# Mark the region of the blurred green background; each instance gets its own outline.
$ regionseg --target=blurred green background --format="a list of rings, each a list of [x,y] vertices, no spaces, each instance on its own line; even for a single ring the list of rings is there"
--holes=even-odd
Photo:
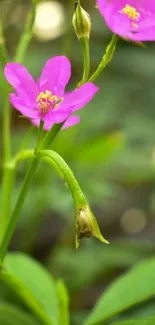
[[[73,170],[97,218],[103,234],[110,242],[110,246],[105,246],[93,239],[83,239],[78,252],[74,247],[74,209],[72,199],[67,187],[59,177],[48,166],[42,165],[37,172],[21,214],[21,218],[10,246],[10,250],[19,250],[30,253],[44,263],[54,276],[62,278],[67,286],[70,296],[71,313],[73,325],[78,325],[93,305],[104,289],[109,283],[132,265],[154,253],[155,223],[155,112],[155,45],[149,42],[145,48],[120,40],[114,58],[95,83],[100,87],[100,91],[89,105],[80,111],[81,123],[69,129],[62,131],[54,142],[53,148],[60,153]],[[34,28],[34,35],[25,60],[25,65],[34,76],[38,78],[43,65],[50,56],[63,54],[68,56],[72,64],[72,79],[69,86],[72,90],[81,78],[83,68],[81,48],[72,28],[71,22],[74,6],[74,0],[60,1],[43,1],[38,4],[37,13]],[[31,1],[21,0],[0,0],[0,18],[3,24],[7,48],[12,57],[18,42],[25,25],[27,15],[31,7]],[[91,73],[95,70],[111,38],[111,34],[95,6],[95,1],[83,0],[82,5],[90,13],[92,21],[92,31],[90,40],[91,52]],[[19,117],[16,111],[12,109],[12,144],[14,154],[19,149],[22,140],[30,125],[28,121]],[[19,190],[28,166],[29,162],[25,162],[20,165],[13,195],[13,205],[17,197]],[[33,148],[36,140],[37,130],[33,129],[27,148]],[[3,96],[5,93],[3,76],[1,72],[0,76],[1,92],[1,112]],[[151,314],[154,307],[150,301],[146,307],[146,313]]]

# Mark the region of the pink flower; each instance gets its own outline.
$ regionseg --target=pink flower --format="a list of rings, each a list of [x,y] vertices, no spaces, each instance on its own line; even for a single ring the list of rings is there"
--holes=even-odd
[[[127,38],[133,41],[155,41],[155,0],[97,0],[99,10],[104,18],[106,23],[113,33],[117,34],[122,37]]]
[[[7,80],[14,88],[16,93],[10,93],[10,102],[21,114],[30,119],[32,123],[39,126],[41,118],[44,122],[44,129],[49,130],[53,125],[53,124],[65,122],[63,127],[69,127],[80,122],[80,117],[71,114],[85,106],[93,97],[98,90],[98,88],[92,83],[88,82],[77,89],[69,93],[64,91],[71,75],[71,66],[69,60],[64,56],[56,56],[47,61],[44,67],[38,82],[36,83],[25,67],[17,63],[8,63],[5,67],[4,73]]]

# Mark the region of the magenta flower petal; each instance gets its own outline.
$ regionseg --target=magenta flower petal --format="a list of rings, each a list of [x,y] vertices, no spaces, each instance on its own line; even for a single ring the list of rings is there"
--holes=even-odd
[[[38,93],[38,89],[36,84],[32,77],[29,73],[26,68],[19,64],[15,63],[9,63],[5,66],[4,73],[6,78],[9,83],[14,87],[17,94],[20,97],[24,100],[26,104],[34,107],[36,100],[37,95]]]
[[[70,116],[66,121],[63,126],[62,128],[64,129],[67,128],[71,127],[79,123],[80,121],[80,117],[78,116]],[[48,122],[50,121],[45,121],[44,124],[44,130],[47,131],[48,131],[53,127],[54,123]],[[40,123],[40,119],[33,119],[31,120],[32,124],[33,124],[38,127],[39,127]]]
[[[85,106],[94,96],[98,91],[100,89],[93,84],[94,83],[88,82],[86,83],[77,89],[71,92],[72,93],[67,93],[64,97],[64,101],[61,105],[61,108],[62,110],[66,110],[66,108],[71,109],[72,112],[79,110]]]
[[[43,91],[49,90],[54,94],[55,94],[60,97],[63,96],[66,85],[67,85],[71,75],[71,65],[67,57],[63,56],[56,56],[56,57],[49,59],[46,63],[43,69],[40,79],[39,78],[40,90]]]
[[[98,88],[92,83],[88,82],[70,93],[65,93],[65,88],[70,78],[71,72],[71,66],[69,60],[63,56],[58,56],[48,60],[44,67],[41,75],[36,82],[33,79],[27,70],[19,64],[15,63],[8,63],[4,69],[5,76],[8,81],[14,88],[16,93],[10,95],[10,101],[15,108],[22,114],[30,119],[33,124],[37,126],[40,124],[40,120],[44,120],[44,129],[49,130],[54,124],[58,124],[64,122],[63,128],[66,128],[78,123],[80,120],[78,116],[71,116],[73,112],[82,108],[91,100],[98,90]]]
[[[31,107],[27,107],[29,106],[25,105],[25,102],[15,94],[11,93],[13,94],[10,94],[10,101],[11,103],[20,113],[29,118],[35,118],[35,119],[39,117],[39,112],[35,109]]]
[[[62,128],[64,129],[67,128],[71,127],[79,123],[80,123],[80,117],[75,115],[73,116],[71,116],[67,119]]]
[[[134,41],[155,41],[155,0],[145,0],[141,1],[135,0],[97,0],[97,4],[100,12],[103,16],[106,23],[113,33],[117,34],[122,37],[130,39]]]
[[[54,109],[50,111],[46,114],[43,117],[43,121],[51,121],[56,124],[61,123],[67,119],[71,113],[71,110],[68,110],[67,108],[64,110],[61,109],[61,106],[60,108]]]

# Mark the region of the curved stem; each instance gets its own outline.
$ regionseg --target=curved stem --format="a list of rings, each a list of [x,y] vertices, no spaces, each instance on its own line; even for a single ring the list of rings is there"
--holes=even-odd
[[[45,160],[45,158],[47,158],[46,161],[51,165],[55,167],[56,165],[61,172],[71,192],[74,202],[76,206],[77,207],[84,204],[88,204],[87,203],[86,199],[73,173],[67,164],[64,160],[59,154],[54,151],[50,150],[41,150],[38,155],[41,159]]]
[[[26,150],[28,151],[23,151],[16,156],[12,162],[13,168],[15,171],[17,163],[21,160],[33,157],[33,159],[28,171],[25,177],[24,183],[23,184],[17,201],[11,217],[9,222],[0,247],[0,264],[2,263],[9,243],[15,228],[18,221],[20,212],[23,206],[29,187],[30,186],[35,173],[38,166],[39,161],[39,157],[38,154],[40,153],[36,153],[36,149],[35,151],[31,150]],[[38,149],[47,148],[50,146],[51,142],[57,134],[58,132],[61,128],[63,124],[62,122],[62,124],[58,124],[53,127],[48,133],[43,140],[39,148],[38,147],[38,143],[36,147]],[[37,139],[40,139],[40,135],[39,138]]]
[[[34,156],[34,149],[26,149],[28,150],[24,150],[20,152],[13,158],[12,163],[14,166],[14,168],[17,168],[18,163],[21,161],[35,157]]]
[[[72,195],[75,206],[75,210],[76,214],[75,217],[76,231],[75,244],[76,248],[78,248],[80,243],[80,239],[84,237],[89,237],[93,236],[97,238],[102,242],[108,244],[109,242],[103,237],[101,233],[96,219],[90,208],[86,199],[78,183],[73,174],[73,173],[67,164],[63,159],[61,156],[60,156],[55,152],[51,150],[43,150],[39,152],[39,157],[45,160],[45,158],[49,159],[48,163],[53,166],[53,162],[54,163],[54,167],[57,166],[59,170],[61,170],[63,176],[69,188]]]
[[[114,54],[116,47],[117,42],[119,38],[117,35],[113,34],[111,41],[107,48],[105,53],[101,60],[101,61],[98,67],[91,77],[90,76],[89,81],[93,81],[96,80],[96,79],[100,74],[106,66],[111,60]]]

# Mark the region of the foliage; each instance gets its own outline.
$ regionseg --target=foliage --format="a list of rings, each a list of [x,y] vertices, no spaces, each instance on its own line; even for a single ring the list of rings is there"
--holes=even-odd
[[[26,325],[70,325],[93,325],[97,324],[122,325],[154,325],[155,317],[154,298],[155,294],[154,277],[155,264],[154,253],[154,233],[152,229],[155,206],[154,183],[154,140],[155,136],[154,125],[155,112],[154,107],[155,102],[154,89],[155,76],[154,53],[154,44],[149,44],[147,48],[119,40],[113,60],[96,81],[101,90],[90,104],[80,112],[81,121],[80,125],[60,132],[52,144],[52,149],[58,152],[71,167],[90,203],[97,213],[100,225],[110,242],[110,246],[102,246],[95,241],[83,241],[79,251],[74,250],[73,216],[73,203],[66,183],[59,170],[56,176],[49,166],[41,162],[24,204],[11,247],[25,253],[7,253],[1,272],[0,303],[0,324],[5,325],[21,324]],[[70,25],[60,37],[46,43],[33,38],[23,62],[37,79],[42,66],[49,57],[62,53],[70,58],[73,68],[71,88],[73,89],[82,77],[83,65],[81,49]],[[7,48],[10,56],[18,50],[17,44],[23,34],[27,14],[31,9],[31,1],[0,0],[0,16]],[[92,1],[83,1],[82,6],[91,13],[92,31],[90,39],[91,61],[91,73],[94,72],[109,43],[111,35],[107,30]],[[12,134],[11,139],[13,156],[21,148],[34,149],[37,139],[36,131],[33,127],[27,137],[27,129],[30,123],[12,111]],[[120,229],[120,220],[126,211],[136,208],[145,212],[147,228],[138,234],[127,234]],[[30,161],[21,161],[19,167],[13,192],[11,212],[15,205]],[[0,62],[0,114],[3,119],[3,101],[10,89],[4,80],[2,59]],[[73,10],[73,1],[60,1],[65,4],[67,26]],[[25,40],[29,43],[32,35],[26,34]],[[1,147],[4,147],[2,135]]]

